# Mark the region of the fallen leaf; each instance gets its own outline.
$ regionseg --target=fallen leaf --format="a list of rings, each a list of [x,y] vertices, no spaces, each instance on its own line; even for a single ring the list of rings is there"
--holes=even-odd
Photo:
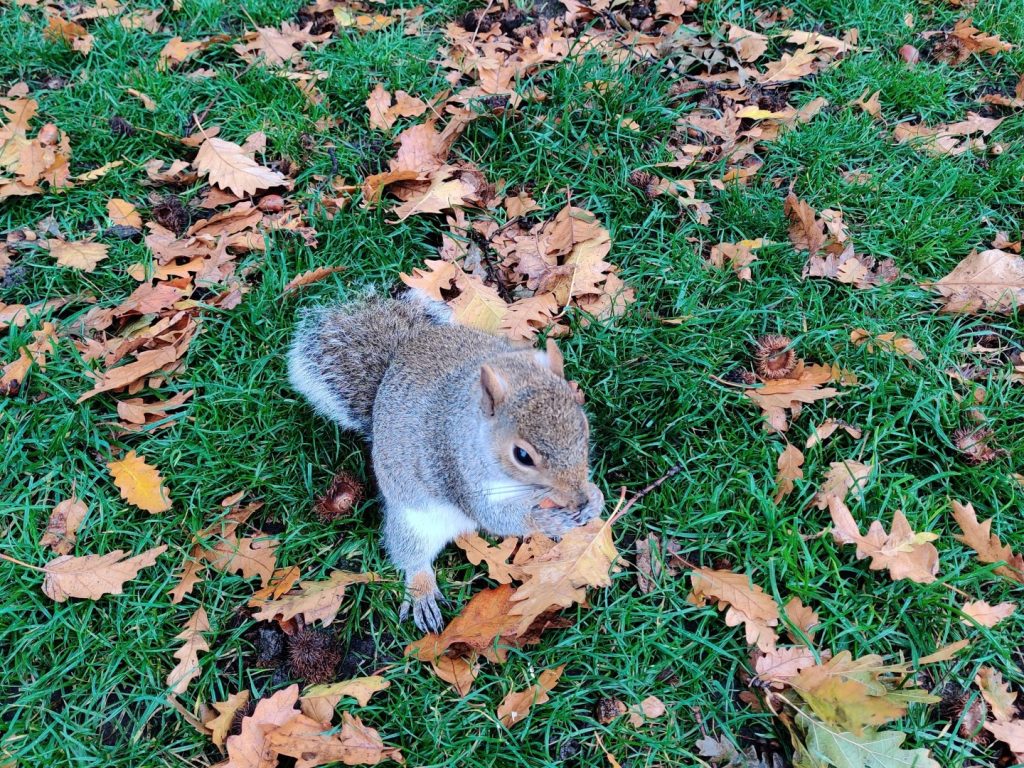
[[[778,489],[773,501],[777,504],[794,490],[794,481],[803,478],[804,474],[802,468],[804,461],[804,454],[794,446],[790,444],[784,449],[777,462],[778,470],[775,481]]]
[[[47,242],[50,255],[54,257],[59,265],[76,269],[91,273],[95,270],[97,264],[108,257],[108,245],[88,241],[70,242],[50,238]]]
[[[779,611],[776,602],[758,586],[753,584],[746,574],[706,568],[698,568],[691,573],[692,591],[687,600],[694,605],[703,606],[709,597],[715,600],[719,610],[725,611],[725,622],[727,626],[744,625],[747,644],[755,644],[765,653],[775,648],[778,637],[775,628],[779,622]]]
[[[1004,602],[997,605],[992,605],[984,601],[969,601],[962,606],[961,611],[970,618],[960,621],[969,626],[976,623],[982,626],[991,628],[1014,613],[1016,609],[1016,603]]]
[[[819,764],[835,766],[842,768],[941,768],[938,762],[932,759],[927,749],[922,748],[910,750],[900,748],[906,737],[904,733],[897,731],[866,731],[860,734],[842,731],[814,718],[799,717],[798,722],[804,723],[808,733],[807,746],[814,754],[822,757],[825,762]]]
[[[258,701],[251,715],[242,718],[239,732],[226,738],[226,745],[229,758],[227,765],[231,768],[270,768],[276,764],[276,755],[268,748],[267,739],[269,734],[302,714],[295,707],[298,701],[299,689],[297,683],[276,692],[271,696]]]
[[[205,567],[200,560],[203,549],[196,547],[186,556],[178,583],[169,593],[172,604],[178,604],[187,596],[202,579],[202,573]]]
[[[323,266],[300,274],[288,281],[282,291],[282,295],[289,293],[301,287],[320,281],[333,274],[344,270],[345,266]]]
[[[308,625],[320,619],[325,626],[331,624],[340,610],[342,600],[348,585],[378,581],[379,577],[374,573],[358,573],[336,570],[325,581],[301,581],[299,589],[292,594],[287,594],[276,600],[265,601],[259,611],[253,614],[253,619],[271,621],[287,621],[301,613]]]
[[[107,203],[107,208],[108,216],[114,226],[121,226],[141,229],[142,225],[142,219],[135,206],[122,199],[116,198],[112,198]]]
[[[892,332],[877,334],[872,334],[865,330],[857,328],[850,332],[850,340],[856,346],[867,345],[868,352],[874,352],[876,348],[881,351],[904,356],[917,361],[922,361],[926,359],[912,340],[906,337],[902,337]]]
[[[860,439],[863,433],[861,429],[842,421],[834,419],[826,419],[823,423],[815,428],[815,432],[807,438],[804,450],[808,450],[828,439],[834,433],[841,428],[848,434],[855,439]]]
[[[133,450],[128,452],[122,459],[109,462],[107,466],[123,498],[130,503],[152,514],[163,512],[172,508],[168,490],[163,484],[163,480],[157,469],[150,465]]]
[[[1006,563],[994,569],[995,573],[1016,582],[1024,583],[1024,556],[1013,553],[1010,547],[1004,544],[991,531],[992,519],[979,523],[972,503],[963,504],[953,499],[951,502],[954,518],[963,532],[962,536],[954,534],[954,538],[975,550],[979,560],[984,563]]]
[[[780,689],[790,684],[792,680],[802,669],[813,666],[817,663],[813,654],[809,649],[803,646],[777,648],[761,654],[755,659],[755,672],[759,680]]]
[[[975,313],[981,311],[1008,313],[1024,304],[1024,260],[1021,256],[995,249],[979,252],[973,252],[959,263],[951,273],[938,281],[927,286],[942,295],[946,301],[942,312]]]
[[[282,186],[288,187],[292,184],[283,174],[260,165],[237,144],[215,137],[206,139],[200,147],[193,164],[201,175],[208,175],[210,183],[232,192],[239,197],[250,195],[259,190]]]
[[[395,93],[393,105],[391,95],[381,84],[377,84],[366,101],[366,106],[370,114],[370,128],[386,131],[391,129],[399,117],[414,117],[424,114],[427,109],[427,104],[419,98],[413,97],[404,91],[400,90]]]
[[[205,721],[204,725],[211,731],[211,739],[215,745],[223,750],[226,739],[236,720],[237,713],[247,705],[250,699],[250,693],[247,689],[237,693],[229,695],[227,700],[223,702],[213,702],[210,707],[217,712],[217,716]]]
[[[608,586],[611,582],[610,573],[618,553],[612,540],[610,522],[597,518],[584,525],[569,530],[553,548],[528,563],[513,566],[512,577],[524,582],[511,597],[513,604],[509,614],[521,618],[514,633],[523,634],[540,614],[556,608],[564,608],[584,601],[586,587]]]
[[[300,699],[300,705],[303,713],[312,719],[327,724],[331,722],[337,704],[346,696],[355,699],[360,707],[366,707],[373,695],[390,687],[390,682],[379,675],[361,677],[330,684],[313,686],[306,689]]]
[[[716,268],[724,268],[727,263],[733,270],[740,281],[752,281],[752,273],[749,265],[757,259],[757,254],[753,252],[763,246],[763,239],[756,240],[743,240],[737,243],[722,243],[712,246],[709,258],[709,263]]]
[[[840,390],[830,387],[821,386],[833,380],[833,373],[831,368],[815,364],[806,365],[801,361],[789,376],[769,381],[759,388],[743,390],[745,395],[759,405],[764,413],[765,429],[781,433],[787,431],[789,426],[787,410],[795,417],[802,411],[802,405],[838,395]]]
[[[44,568],[45,576],[42,589],[45,594],[57,602],[64,602],[70,597],[96,600],[106,594],[122,594],[124,582],[135,578],[141,569],[154,564],[158,556],[168,549],[166,545],[161,545],[124,560],[125,552],[117,550],[104,555],[89,555],[78,557],[63,555],[48,562]]]
[[[146,110],[152,112],[157,110],[157,103],[149,96],[142,92],[132,88],[127,88],[126,93],[135,97],[141,102]]]
[[[88,33],[85,27],[75,22],[69,21],[58,15],[54,14],[49,16],[47,26],[43,31],[44,40],[53,41],[62,41],[66,43],[74,50],[85,56],[91,51],[94,39],[92,35]]]
[[[990,667],[983,666],[979,669],[974,681],[991,710],[993,717],[998,721],[1010,721],[1016,717],[1016,702],[1017,694],[1011,691],[1000,672]]]
[[[508,584],[513,580],[508,560],[517,546],[517,539],[513,537],[506,537],[498,546],[492,546],[475,532],[463,535],[455,540],[456,545],[465,552],[467,559],[471,564],[478,565],[486,561],[489,577],[501,584]]]
[[[135,362],[107,370],[98,377],[95,386],[77,399],[75,403],[80,403],[100,393],[128,386],[176,361],[184,349],[179,352],[174,346],[168,346],[157,349],[146,350],[137,354]]]
[[[325,732],[319,723],[301,714],[267,733],[266,748],[272,756],[283,755],[298,758],[295,768],[306,768],[339,762],[349,765],[374,765],[387,760],[403,763],[404,759],[399,750],[385,746],[376,730],[365,725],[356,717],[343,711],[341,730]]]
[[[801,631],[812,642],[814,638],[814,629],[820,625],[819,617],[816,611],[806,605],[798,598],[794,596],[783,608],[788,621]],[[788,629],[786,630],[795,643],[805,643],[804,638]]]
[[[665,713],[666,709],[665,704],[659,699],[653,695],[647,697],[638,704],[634,704],[628,708],[629,720],[633,727],[639,728],[647,722],[659,718]]]
[[[246,33],[241,43],[232,47],[245,60],[251,62],[262,60],[264,64],[278,66],[286,63],[302,61],[302,53],[300,48],[326,39],[331,33],[317,34],[311,33],[312,23],[301,27],[290,22],[284,22],[280,29],[269,27],[257,27],[255,31]]]
[[[873,470],[874,466],[850,460],[839,462],[832,462],[826,473],[824,483],[815,498],[815,506],[822,510],[829,507],[829,498],[835,496],[841,501],[845,501],[848,493],[852,490],[856,498],[860,496]]]
[[[187,621],[182,632],[175,637],[185,644],[173,654],[179,661],[168,675],[165,682],[172,692],[179,695],[185,692],[191,680],[199,676],[201,672],[197,653],[209,651],[211,647],[201,633],[207,632],[211,629],[205,609],[201,605]]]
[[[498,706],[497,715],[502,725],[507,728],[525,718],[532,706],[544,703],[549,700],[548,694],[557,683],[564,669],[564,665],[541,672],[537,679],[537,683],[525,690],[509,692]]]
[[[213,548],[201,550],[199,554],[216,570],[229,573],[240,573],[245,578],[259,577],[263,585],[268,584],[275,570],[277,541],[272,539],[240,538],[232,534],[221,539]]]
[[[834,526],[833,536],[837,542],[856,545],[857,559],[871,558],[870,570],[888,569],[892,580],[908,579],[920,583],[933,583],[939,570],[938,552],[932,543],[938,536],[932,533],[914,533],[900,509],[895,512],[890,533],[886,533],[880,521],[873,521],[866,535],[862,535],[848,508],[836,495],[830,495],[827,500]]]
[[[52,510],[46,530],[40,539],[40,545],[49,547],[59,555],[66,555],[74,548],[77,530],[87,514],[88,507],[75,496],[60,502]]]

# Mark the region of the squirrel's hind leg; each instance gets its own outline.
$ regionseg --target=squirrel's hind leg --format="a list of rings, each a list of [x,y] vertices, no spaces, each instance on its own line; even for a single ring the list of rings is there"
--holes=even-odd
[[[444,598],[438,588],[432,562],[444,546],[460,535],[477,529],[476,523],[453,505],[435,500],[429,500],[412,505],[394,503],[385,497],[384,546],[391,560],[405,574],[406,598],[401,610],[402,620],[407,616],[411,606],[414,623],[422,631],[439,633],[444,625],[439,604]]]

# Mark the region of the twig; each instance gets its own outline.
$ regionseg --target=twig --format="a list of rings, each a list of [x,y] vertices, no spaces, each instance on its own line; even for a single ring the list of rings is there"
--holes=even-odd
[[[685,468],[682,462],[681,462],[673,466],[663,475],[643,488],[635,494],[623,505],[622,500],[624,499],[626,491],[625,486],[621,490],[620,501],[615,510],[609,519],[609,525],[622,517],[639,501],[662,485],[666,481],[679,473]]]

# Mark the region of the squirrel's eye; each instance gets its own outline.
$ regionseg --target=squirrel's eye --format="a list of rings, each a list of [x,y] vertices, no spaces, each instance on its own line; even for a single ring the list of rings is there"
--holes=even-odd
[[[513,452],[513,456],[516,461],[523,466],[530,467],[534,466],[534,461],[531,455],[526,450],[519,446],[515,446]]]

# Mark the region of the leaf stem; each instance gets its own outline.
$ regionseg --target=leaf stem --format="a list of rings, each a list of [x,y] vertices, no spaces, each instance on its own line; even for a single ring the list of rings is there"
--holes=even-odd
[[[46,572],[45,568],[38,567],[25,562],[0,552],[0,560],[4,560],[29,569],[40,572]]]

